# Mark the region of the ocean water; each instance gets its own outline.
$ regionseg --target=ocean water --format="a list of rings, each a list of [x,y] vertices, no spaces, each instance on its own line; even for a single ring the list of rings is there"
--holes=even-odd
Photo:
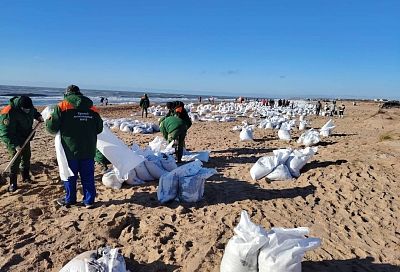
[[[27,95],[31,97],[35,106],[53,105],[59,102],[63,98],[63,94],[65,89],[61,88],[34,87],[22,86],[16,86],[0,85],[0,107],[8,105],[10,97],[22,95]],[[93,100],[94,104],[99,105],[101,97],[107,97],[110,104],[138,104],[143,93],[144,92],[131,92],[125,91],[81,89],[82,93]],[[180,100],[185,103],[196,102],[198,101],[198,96],[196,95],[177,94],[149,92],[148,95],[151,103],[164,103],[168,101]],[[225,96],[215,96],[215,102],[223,101],[232,101],[236,98]],[[208,97],[202,96],[203,101],[209,98]]]

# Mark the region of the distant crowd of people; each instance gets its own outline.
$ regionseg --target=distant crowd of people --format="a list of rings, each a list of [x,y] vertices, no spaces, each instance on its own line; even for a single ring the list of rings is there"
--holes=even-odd
[[[336,101],[334,99],[330,105],[328,105],[328,102],[325,102],[324,108],[323,108],[325,116],[329,116],[334,117],[332,116],[338,115],[340,119],[344,117],[345,106],[343,103],[342,105],[337,107],[336,105]],[[318,115],[322,114],[321,109],[322,111],[322,105],[320,101],[317,101],[316,108],[316,115]]]

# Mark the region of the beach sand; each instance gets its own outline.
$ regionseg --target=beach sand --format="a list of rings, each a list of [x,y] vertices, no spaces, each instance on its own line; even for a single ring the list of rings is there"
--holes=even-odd
[[[251,181],[249,170],[259,157],[270,154],[274,148],[301,147],[294,141],[286,143],[277,139],[277,131],[256,129],[254,134],[255,142],[239,142],[239,132],[230,131],[233,126],[250,119],[242,118],[232,123],[202,122],[194,123],[188,134],[186,143],[189,150],[212,150],[211,158],[205,167],[215,167],[219,172],[205,184],[204,200],[194,204],[175,203],[163,205],[158,203],[156,193],[158,182],[152,182],[133,187],[124,186],[121,190],[112,190],[102,185],[100,168],[96,166],[97,207],[91,211],[78,206],[68,209],[58,207],[54,201],[65,193],[59,178],[55,155],[53,136],[45,132],[42,124],[32,143],[32,171],[34,182],[30,184],[19,183],[20,189],[17,193],[9,194],[5,185],[0,188],[0,271],[57,271],[71,259],[83,251],[96,249],[105,244],[121,248],[130,271],[218,271],[226,244],[233,235],[233,229],[238,222],[242,210],[248,211],[252,221],[268,229],[272,227],[310,227],[310,236],[322,238],[322,246],[306,254],[303,263],[303,271],[400,271],[400,212],[399,208],[400,144],[400,109],[379,111],[376,103],[361,102],[356,106],[346,103],[345,119],[334,119],[336,129],[331,137],[326,138],[318,145],[319,151],[304,168],[300,177],[294,180],[269,183],[265,180]],[[135,142],[143,147],[160,133],[149,135],[130,134],[118,131],[117,135],[129,145]],[[132,106],[112,106],[100,108],[103,117],[130,117]],[[306,118],[312,121],[312,127],[319,128],[327,121],[326,117],[312,117]],[[4,169],[9,159],[2,144],[0,150],[0,169]],[[292,135],[296,139],[301,133],[295,129]],[[157,118],[151,117],[148,121],[156,122]]]

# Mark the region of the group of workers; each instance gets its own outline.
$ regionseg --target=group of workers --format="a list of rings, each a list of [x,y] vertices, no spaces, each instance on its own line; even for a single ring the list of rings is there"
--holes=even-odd
[[[30,182],[30,165],[31,151],[30,142],[33,138],[33,126],[34,120],[45,123],[46,130],[52,134],[60,133],[61,141],[68,164],[73,173],[71,177],[63,181],[65,190],[65,196],[56,200],[60,206],[68,207],[79,204],[87,208],[92,208],[95,201],[96,191],[94,177],[94,169],[95,160],[105,164],[110,163],[96,148],[97,136],[103,129],[103,121],[92,100],[82,94],[78,86],[70,84],[64,92],[64,99],[52,108],[51,114],[45,121],[33,105],[31,98],[27,96],[11,97],[9,104],[0,111],[0,140],[5,144],[11,161],[15,155],[16,159],[10,166],[8,192],[15,192],[18,188],[17,182],[19,173],[21,173],[23,182]],[[167,102],[168,114],[160,120],[160,130],[164,138],[169,142],[174,141],[176,159],[178,163],[182,161],[183,152],[187,130],[191,127],[192,123],[183,102],[179,101]],[[76,190],[78,174],[81,180],[83,193],[83,199],[81,203],[77,202]],[[150,104],[148,96],[146,94],[140,104],[147,108],[141,112],[147,115],[147,109]]]

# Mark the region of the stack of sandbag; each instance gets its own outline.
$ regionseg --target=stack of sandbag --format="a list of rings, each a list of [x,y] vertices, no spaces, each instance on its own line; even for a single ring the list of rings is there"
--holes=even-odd
[[[104,247],[97,250],[87,251],[77,256],[67,263],[59,272],[91,272],[98,271],[121,272],[127,272],[125,260],[119,249],[117,248],[112,249],[108,247]]]
[[[300,176],[300,171],[304,166],[317,151],[318,150],[315,146],[314,148],[307,147],[307,148],[298,150],[286,149],[280,149],[274,150],[272,156],[264,156],[257,160],[257,161],[250,170],[250,174],[253,180],[257,180],[265,177],[269,180],[275,181],[280,180],[288,180]]]
[[[299,138],[297,142],[306,146],[310,146],[318,144],[320,141],[320,136],[318,132],[312,129],[310,129],[302,134]]]
[[[159,185],[157,191],[158,200],[162,203],[174,200],[178,200],[184,202],[197,202],[203,197],[205,180],[215,174],[217,170],[213,169],[203,168],[200,160],[196,160],[181,166],[161,176],[159,180]]]
[[[320,238],[306,238],[305,236],[309,234],[308,228],[295,228],[291,229],[279,228],[273,228],[268,232],[260,226],[252,223],[246,211],[242,211],[240,221],[234,230],[235,234],[228,242],[221,263],[220,272],[301,272],[301,262],[305,252],[317,248],[321,243]]]
[[[332,132],[335,127],[335,126],[332,119],[330,119],[325,125],[321,127],[320,131],[320,135],[324,137],[328,137]]]

